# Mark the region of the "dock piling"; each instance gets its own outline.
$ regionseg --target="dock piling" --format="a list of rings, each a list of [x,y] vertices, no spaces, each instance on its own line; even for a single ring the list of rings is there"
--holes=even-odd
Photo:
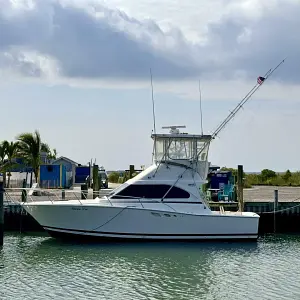
[[[4,193],[3,182],[1,179],[0,184],[0,246],[3,246],[4,228]]]
[[[273,208],[274,214],[274,218],[273,223],[274,233],[276,233],[276,212],[278,208],[278,190],[274,190],[274,204]]]
[[[134,165],[130,165],[129,168],[129,177],[130,179],[133,178],[133,174],[135,170],[135,169]]]
[[[22,202],[26,202],[27,198],[27,193],[26,189],[27,185],[26,179],[24,179],[22,183],[23,191],[22,189],[21,200]]]
[[[81,200],[86,200],[88,195],[88,185],[87,183],[85,184],[81,184]]]
[[[243,167],[242,165],[238,165],[237,183],[238,185],[238,195],[239,211],[242,212],[244,211],[243,191],[243,185],[244,187],[243,180]]]
[[[99,166],[97,165],[93,165],[93,199],[94,199],[99,196],[100,185],[99,178]]]

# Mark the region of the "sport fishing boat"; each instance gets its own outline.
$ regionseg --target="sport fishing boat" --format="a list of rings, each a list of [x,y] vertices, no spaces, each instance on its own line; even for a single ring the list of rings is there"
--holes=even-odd
[[[74,238],[87,238],[137,240],[208,240],[212,239],[225,240],[231,239],[246,240],[255,240],[258,236],[259,215],[255,213],[238,211],[234,212],[224,211],[212,211],[201,189],[202,185],[205,184],[208,171],[208,154],[210,143],[220,132],[260,87],[284,61],[283,59],[274,69],[270,69],[264,76],[258,77],[257,83],[211,135],[197,135],[182,133],[178,130],[184,126],[162,127],[171,131],[166,134],[156,134],[155,127],[154,102],[153,100],[154,130],[152,137],[154,143],[153,164],[145,170],[116,189],[105,197],[88,200],[37,201],[21,203],[27,212],[53,237]]]
[[[51,236],[63,238],[88,237],[107,239],[164,240],[193,240],[222,239],[257,239],[258,235],[259,215],[249,212],[212,211],[201,188],[206,182],[209,164],[207,156],[212,135],[194,135],[180,132],[178,129],[186,126],[172,126],[169,133],[161,134],[151,134],[154,142],[154,159],[152,165],[104,197],[95,199],[59,201],[40,201],[23,203],[24,207]]]

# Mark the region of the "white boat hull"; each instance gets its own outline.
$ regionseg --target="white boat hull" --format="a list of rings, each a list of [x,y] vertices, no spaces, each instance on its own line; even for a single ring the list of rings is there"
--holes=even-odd
[[[134,207],[123,206],[89,205],[52,204],[38,203],[27,203],[24,207],[50,235],[57,237],[67,237],[76,238],[76,237],[112,239],[157,240],[213,240],[231,239],[250,240],[257,239],[258,235],[258,230],[259,216],[253,213],[228,213],[222,214],[216,213],[200,214],[196,214],[159,210],[152,210]]]

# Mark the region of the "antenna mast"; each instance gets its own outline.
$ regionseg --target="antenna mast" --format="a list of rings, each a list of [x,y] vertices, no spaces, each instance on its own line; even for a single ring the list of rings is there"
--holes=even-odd
[[[154,135],[156,135],[156,129],[155,112],[155,108],[154,97],[153,86],[152,71],[150,67],[151,88],[152,96],[152,104],[153,120],[153,127]],[[156,145],[155,141],[156,137],[154,137],[153,149],[152,158],[152,162],[154,161],[154,157],[156,157]]]
[[[156,128],[155,113],[155,106],[154,99],[153,86],[152,71],[150,67],[151,86],[152,94],[152,102],[153,118],[153,126],[154,134],[156,134]]]
[[[201,89],[200,78],[199,80],[199,96],[200,110],[200,114],[201,130],[201,135],[203,135],[203,122],[202,107],[202,96]]]

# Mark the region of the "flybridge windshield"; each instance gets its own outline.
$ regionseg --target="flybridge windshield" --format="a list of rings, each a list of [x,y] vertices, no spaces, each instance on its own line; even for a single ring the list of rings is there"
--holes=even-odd
[[[203,149],[198,158],[198,160],[202,161],[206,161],[207,157],[209,144],[206,140],[202,140],[190,138],[173,138],[155,138],[155,147],[156,161],[167,160],[186,160],[197,159],[197,155],[199,151]]]

